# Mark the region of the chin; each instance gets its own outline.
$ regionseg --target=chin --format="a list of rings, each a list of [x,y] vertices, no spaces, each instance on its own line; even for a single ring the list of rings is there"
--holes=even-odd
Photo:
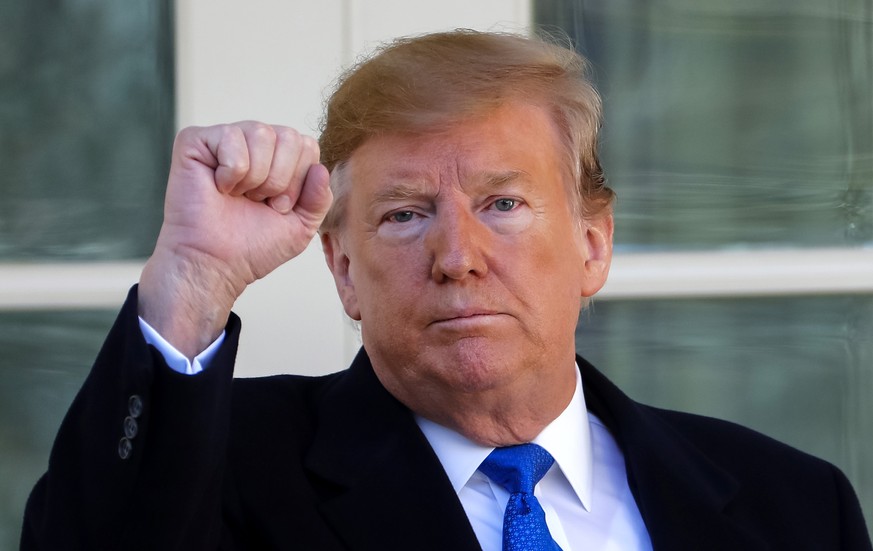
[[[465,339],[456,343],[451,352],[442,360],[437,363],[441,378],[449,385],[461,392],[468,392],[473,393],[491,390],[502,385],[506,380],[512,377],[514,364],[518,362],[519,357],[509,352],[505,346],[496,350],[493,344],[479,342],[475,339]]]

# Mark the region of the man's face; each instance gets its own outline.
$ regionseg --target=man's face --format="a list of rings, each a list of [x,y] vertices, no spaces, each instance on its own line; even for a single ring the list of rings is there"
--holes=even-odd
[[[560,369],[564,383],[573,378],[574,332],[582,298],[594,294],[605,282],[611,251],[611,217],[588,222],[575,218],[556,130],[543,109],[522,103],[511,103],[440,133],[418,135],[392,134],[371,138],[353,153],[348,166],[350,187],[343,230],[324,239],[326,255],[347,314],[361,321],[362,340],[383,385],[415,411],[430,410],[417,402],[494,394],[523,384],[549,383]]]

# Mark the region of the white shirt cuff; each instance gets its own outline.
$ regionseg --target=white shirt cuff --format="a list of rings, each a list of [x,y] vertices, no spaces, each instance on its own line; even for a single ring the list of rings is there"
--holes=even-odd
[[[163,338],[159,333],[139,316],[139,325],[146,342],[154,347],[161,353],[169,367],[180,374],[195,375],[208,368],[210,363],[223,341],[225,336],[224,330],[212,344],[194,358],[193,363],[184,355]]]

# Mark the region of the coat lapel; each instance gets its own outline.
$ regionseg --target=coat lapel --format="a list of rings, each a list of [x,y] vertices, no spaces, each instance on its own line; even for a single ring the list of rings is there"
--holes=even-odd
[[[707,457],[652,409],[634,402],[581,357],[576,359],[581,369],[587,407],[605,423],[612,433],[624,455],[630,487],[648,529],[654,549],[741,549],[748,550],[767,549],[766,545],[753,535],[748,533],[729,516],[729,504],[739,489],[737,481]]]
[[[416,424],[410,411],[386,391],[376,377],[365,353],[361,351],[349,370],[332,385],[321,399],[319,415],[320,427],[305,461],[306,467],[326,490],[320,511],[350,549],[389,549],[480,550],[477,539],[450,482],[434,452]]]
[[[319,431],[305,461],[306,468],[325,490],[320,512],[351,549],[480,550],[474,532],[444,470],[408,410],[385,390],[375,375],[363,350],[343,377],[338,378],[320,400]],[[654,549],[722,549],[767,550],[767,546],[729,517],[729,504],[739,489],[736,480],[709,459],[651,409],[634,402],[582,358],[576,358],[581,369],[587,407],[607,425],[624,454],[629,483],[652,540]]]

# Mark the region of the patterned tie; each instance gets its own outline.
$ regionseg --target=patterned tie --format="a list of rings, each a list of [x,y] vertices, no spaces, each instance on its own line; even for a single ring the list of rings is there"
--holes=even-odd
[[[510,497],[504,514],[503,537],[503,551],[560,551],[560,547],[553,540],[546,525],[545,514],[537,499],[533,494],[534,487],[545,474],[554,462],[552,456],[543,448],[535,444],[520,445],[495,449],[482,463],[479,470],[510,493]]]

